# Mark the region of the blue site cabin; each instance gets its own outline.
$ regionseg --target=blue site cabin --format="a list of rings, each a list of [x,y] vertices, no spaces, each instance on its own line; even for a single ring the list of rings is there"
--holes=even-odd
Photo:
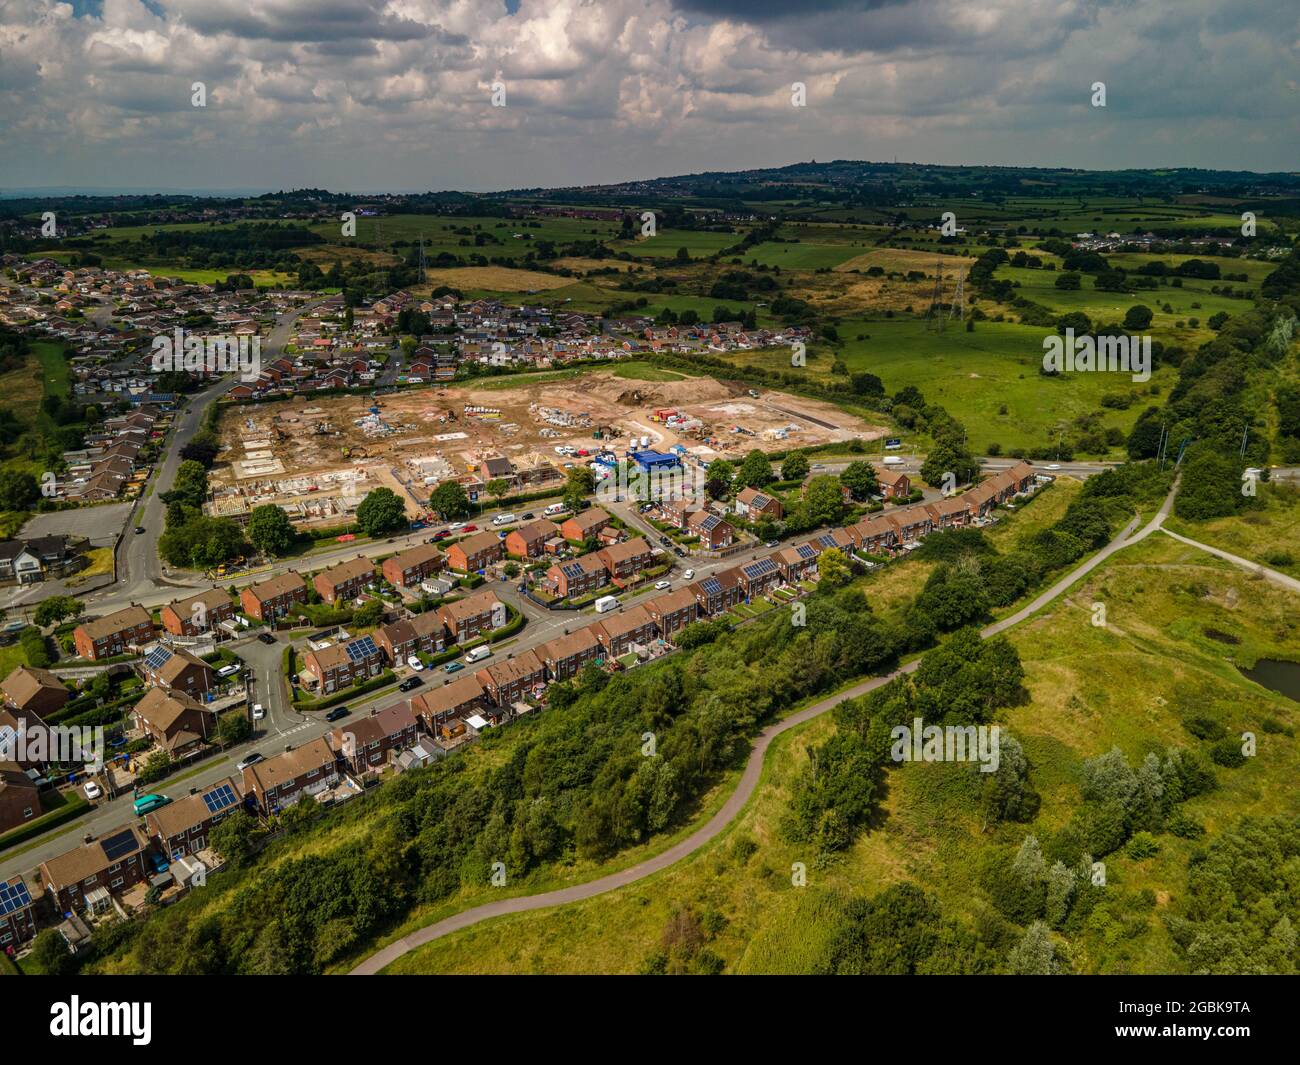
[[[630,460],[643,470],[648,471],[674,468],[680,465],[680,459],[678,455],[659,452],[651,450],[633,451],[629,456]]]

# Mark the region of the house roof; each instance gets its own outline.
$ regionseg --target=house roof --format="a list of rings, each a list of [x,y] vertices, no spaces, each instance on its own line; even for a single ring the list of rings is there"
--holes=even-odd
[[[372,560],[360,556],[356,558],[340,563],[317,574],[317,578],[324,578],[330,586],[336,586],[358,578],[372,578],[374,573],[374,564]]]
[[[589,626],[546,642],[536,648],[536,654],[543,662],[559,662],[571,657],[600,647],[599,642],[590,625]]]
[[[646,604],[641,604],[626,611],[596,623],[593,627],[604,633],[611,641],[654,622]]]
[[[526,678],[543,670],[543,665],[534,650],[528,649],[511,658],[505,659],[489,664],[476,672],[476,678],[486,675],[491,683],[500,686]]]
[[[572,524],[584,532],[610,520],[610,514],[599,508],[593,508],[572,516],[564,521],[565,525]]]
[[[467,559],[494,546],[499,545],[501,541],[496,532],[487,530],[474,534],[448,548],[448,551],[458,548],[463,552]]]
[[[71,697],[71,692],[54,674],[44,669],[19,665],[0,684],[6,698],[12,705],[21,710],[34,698],[44,691],[55,691],[61,693],[65,700]]]
[[[637,558],[651,552],[651,546],[645,538],[640,537],[611,545],[600,550],[599,554],[610,565],[616,565]]]
[[[441,686],[422,693],[411,700],[412,709],[419,713],[433,717],[484,697],[484,690],[481,681],[474,675],[468,675]]]
[[[273,577],[261,582],[255,582],[246,589],[260,602],[265,602],[286,594],[290,594],[298,589],[303,589],[305,595],[305,587],[302,575],[292,570],[283,574]]]
[[[273,757],[244,769],[244,780],[246,784],[250,781],[263,793],[271,789],[290,782],[311,771],[333,765],[335,757],[324,737],[318,737],[293,750]]]
[[[126,629],[141,625],[152,625],[150,613],[139,605],[133,605],[93,621],[84,623],[79,627],[92,641],[100,639]]]
[[[661,616],[672,614],[684,609],[696,607],[696,598],[690,588],[680,588],[662,594],[646,601],[644,605],[649,612],[657,613]]]
[[[350,734],[356,747],[360,748],[398,734],[416,725],[416,717],[409,702],[403,701],[384,708],[369,716],[331,730],[331,747],[342,752],[344,748],[344,737]]]
[[[183,620],[188,621],[192,619],[194,606],[201,603],[207,611],[214,611],[223,607],[231,607],[231,601],[227,593],[221,589],[213,588],[185,599],[178,600],[168,604],[169,608]]]
[[[101,872],[133,855],[144,851],[148,844],[147,837],[134,824],[111,831],[104,837],[82,844],[70,851],[41,863],[45,878],[57,886],[71,886]]]
[[[198,667],[209,674],[214,672],[210,665],[183,648],[169,648],[160,644],[145,658],[146,668],[150,669],[164,684],[172,685],[188,667]],[[152,664],[150,660],[156,653],[161,662]]]
[[[559,525],[547,519],[538,519],[520,526],[513,531],[511,535],[519,535],[526,542],[531,542],[538,539],[548,539],[555,536],[559,531]]]
[[[442,559],[443,553],[435,544],[421,544],[396,554],[386,561],[395,563],[400,571],[416,568],[430,561]]]
[[[243,795],[242,785],[233,777],[227,777],[192,795],[188,795],[151,812],[147,817],[147,822],[155,833],[167,838],[182,834],[210,819],[215,815],[237,806]],[[235,803],[231,803],[223,788],[228,788],[233,792]]]
[[[153,727],[167,735],[171,735],[175,731],[175,727],[184,714],[191,711],[206,712],[201,704],[189,696],[181,692],[170,692],[162,688],[155,687],[149,689],[134,707],[134,713]]]
[[[492,589],[482,589],[462,599],[447,603],[437,608],[437,612],[445,619],[459,622],[492,611],[500,601]]]

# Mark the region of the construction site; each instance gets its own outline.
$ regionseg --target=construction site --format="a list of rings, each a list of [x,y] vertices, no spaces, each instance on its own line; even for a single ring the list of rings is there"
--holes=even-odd
[[[533,491],[563,480],[566,468],[602,451],[671,450],[705,463],[717,457],[738,459],[754,448],[774,451],[856,439],[875,440],[885,432],[828,403],[704,377],[664,382],[633,381],[602,370],[567,379],[529,382],[527,377],[512,378],[507,386],[429,388],[374,397],[337,396],[235,406],[224,413],[220,427],[222,448],[211,476],[211,513],[239,519],[263,503],[278,503],[297,524],[326,527],[345,523],[369,490],[386,485],[404,499],[413,520],[425,514],[429,493],[443,480],[459,480],[473,496],[491,480],[506,480],[510,491]]]

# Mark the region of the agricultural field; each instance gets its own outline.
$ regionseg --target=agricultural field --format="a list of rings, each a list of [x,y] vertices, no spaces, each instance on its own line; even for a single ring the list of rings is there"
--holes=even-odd
[[[608,239],[618,231],[614,223],[595,220],[556,218],[527,219],[406,214],[398,214],[381,217],[357,217],[355,240],[356,244],[386,247],[396,242],[413,247],[423,236],[426,256],[432,260],[442,253],[463,257],[478,253],[487,258],[521,258],[534,248],[534,242],[546,240],[559,244]],[[341,235],[342,223],[324,222],[307,227],[333,243],[347,243]],[[480,235],[486,243],[475,244]]]
[[[1265,718],[1300,726],[1296,704],[1247,680],[1239,671],[1262,657],[1294,653],[1300,620],[1287,594],[1158,535],[1108,561],[1071,595],[1008,634],[1024,662],[1029,700],[1005,713],[1003,723],[1025,748],[1042,805],[1033,822],[985,829],[977,815],[977,773],[968,765],[913,763],[889,772],[882,815],[841,858],[824,861],[787,840],[780,826],[810,748],[832,736],[835,726],[830,714],[781,736],[769,750],[759,791],[737,821],[699,853],[648,880],[579,904],[491,921],[422,947],[389,968],[397,973],[636,972],[652,954],[672,943],[686,913],[706,928],[707,949],[722,958],[726,973],[788,973],[809,971],[827,927],[821,917],[833,894],[871,895],[907,880],[936,895],[945,915],[972,925],[998,920],[980,883],[983,858],[991,846],[1015,848],[1028,833],[1043,837],[1063,825],[1078,804],[1081,762],[1118,747],[1134,765],[1151,749],[1206,747],[1182,726],[1183,715],[1204,712],[1231,730],[1252,729],[1260,736],[1259,753],[1239,769],[1214,768],[1218,788],[1183,805],[1213,838],[1245,816],[1300,815],[1300,795],[1290,784],[1300,764],[1296,737],[1260,729]],[[1067,947],[1073,971],[1087,973],[1184,972],[1186,964],[1161,917],[1185,906],[1188,861],[1202,842],[1162,833],[1155,855],[1138,860],[1122,850],[1106,857],[1108,897]],[[1147,889],[1155,903],[1138,921],[1129,914],[1134,900]],[[1108,627],[1090,624],[1092,601],[1108,604]],[[795,861],[807,865],[808,887],[793,887],[790,872]],[[1229,634],[1237,643],[1224,643],[1206,633]]]
[[[744,237],[744,231],[732,233],[690,230],[675,230],[659,228],[654,237],[629,241],[622,240],[610,242],[608,246],[617,251],[626,251],[637,257],[664,258],[674,258],[680,248],[685,247],[692,258],[707,257],[739,243]]]

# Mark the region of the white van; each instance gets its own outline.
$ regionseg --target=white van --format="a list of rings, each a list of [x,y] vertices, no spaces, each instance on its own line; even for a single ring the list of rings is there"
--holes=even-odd
[[[491,655],[491,649],[486,645],[480,645],[467,652],[465,656],[465,661],[470,663],[477,662]]]
[[[512,513],[503,513],[495,516],[492,520],[493,526],[502,526],[516,521],[516,516]]]
[[[618,599],[613,596],[604,596],[596,600],[594,606],[596,612],[601,613],[606,612],[614,608],[618,605]]]
[[[550,504],[544,509],[543,514],[546,518],[566,512],[568,508],[563,502]]]
[[[882,459],[884,466],[896,466],[904,464],[904,458],[897,456],[887,456]]]

